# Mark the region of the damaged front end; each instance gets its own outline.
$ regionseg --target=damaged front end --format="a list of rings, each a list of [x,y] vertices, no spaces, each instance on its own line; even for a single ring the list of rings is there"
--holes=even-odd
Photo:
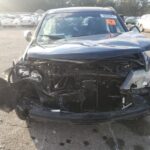
[[[133,55],[97,60],[74,62],[51,60],[31,60],[20,62],[12,68],[8,76],[8,83],[0,79],[0,93],[1,101],[0,107],[9,110],[15,109],[19,117],[22,119],[30,118],[43,120],[64,120],[89,122],[115,120],[144,115],[149,113],[150,105],[149,99],[150,93],[150,70],[142,54],[131,54]]]

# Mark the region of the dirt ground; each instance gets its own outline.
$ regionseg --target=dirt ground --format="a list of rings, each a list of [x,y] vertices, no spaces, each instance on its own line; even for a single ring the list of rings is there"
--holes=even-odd
[[[150,116],[143,119],[134,121],[114,122],[102,124],[88,125],[78,125],[63,123],[50,123],[26,122],[19,120],[14,111],[9,114],[0,111],[0,150],[150,150]],[[2,77],[2,72],[10,66],[13,60],[17,59],[24,51],[27,44],[23,37],[23,29],[0,29],[0,72]],[[150,33],[145,35],[150,37]]]

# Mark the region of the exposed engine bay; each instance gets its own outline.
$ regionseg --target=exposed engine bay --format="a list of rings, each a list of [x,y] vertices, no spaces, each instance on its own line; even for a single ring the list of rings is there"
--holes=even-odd
[[[36,104],[41,105],[53,111],[82,113],[87,112],[105,112],[123,110],[133,107],[135,103],[133,95],[142,95],[147,96],[149,95],[148,82],[144,77],[138,84],[138,77],[136,78],[136,70],[143,70],[145,73],[145,63],[142,55],[136,54],[136,55],[107,59],[95,61],[86,61],[76,63],[53,61],[47,61],[31,60],[26,63],[21,64],[21,63],[14,66],[8,78],[9,82],[15,87],[19,94],[17,99],[21,105],[24,103],[28,103],[28,104],[23,107],[29,107],[29,103],[38,103]],[[131,73],[137,81],[132,81]]]

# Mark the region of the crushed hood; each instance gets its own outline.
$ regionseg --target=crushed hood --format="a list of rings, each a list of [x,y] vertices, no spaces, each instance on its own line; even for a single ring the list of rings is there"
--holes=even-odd
[[[91,36],[79,38],[73,38],[69,40],[60,40],[54,43],[47,45],[35,45],[33,46],[31,45],[26,54],[26,58],[33,59],[57,60],[91,60],[108,58],[120,56],[133,54],[135,53],[139,53],[150,50],[150,41],[147,37],[146,39],[142,34],[136,34],[132,32],[129,32],[118,35],[112,36],[108,35],[98,36]]]

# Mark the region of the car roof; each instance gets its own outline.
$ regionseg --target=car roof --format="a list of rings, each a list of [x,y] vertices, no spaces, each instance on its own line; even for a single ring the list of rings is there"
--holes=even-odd
[[[115,9],[114,9],[111,7],[67,7],[69,8],[64,8],[52,9],[47,11],[47,14],[56,13],[61,13],[76,12],[94,12],[98,11],[103,12],[108,12],[112,13],[116,12]]]

